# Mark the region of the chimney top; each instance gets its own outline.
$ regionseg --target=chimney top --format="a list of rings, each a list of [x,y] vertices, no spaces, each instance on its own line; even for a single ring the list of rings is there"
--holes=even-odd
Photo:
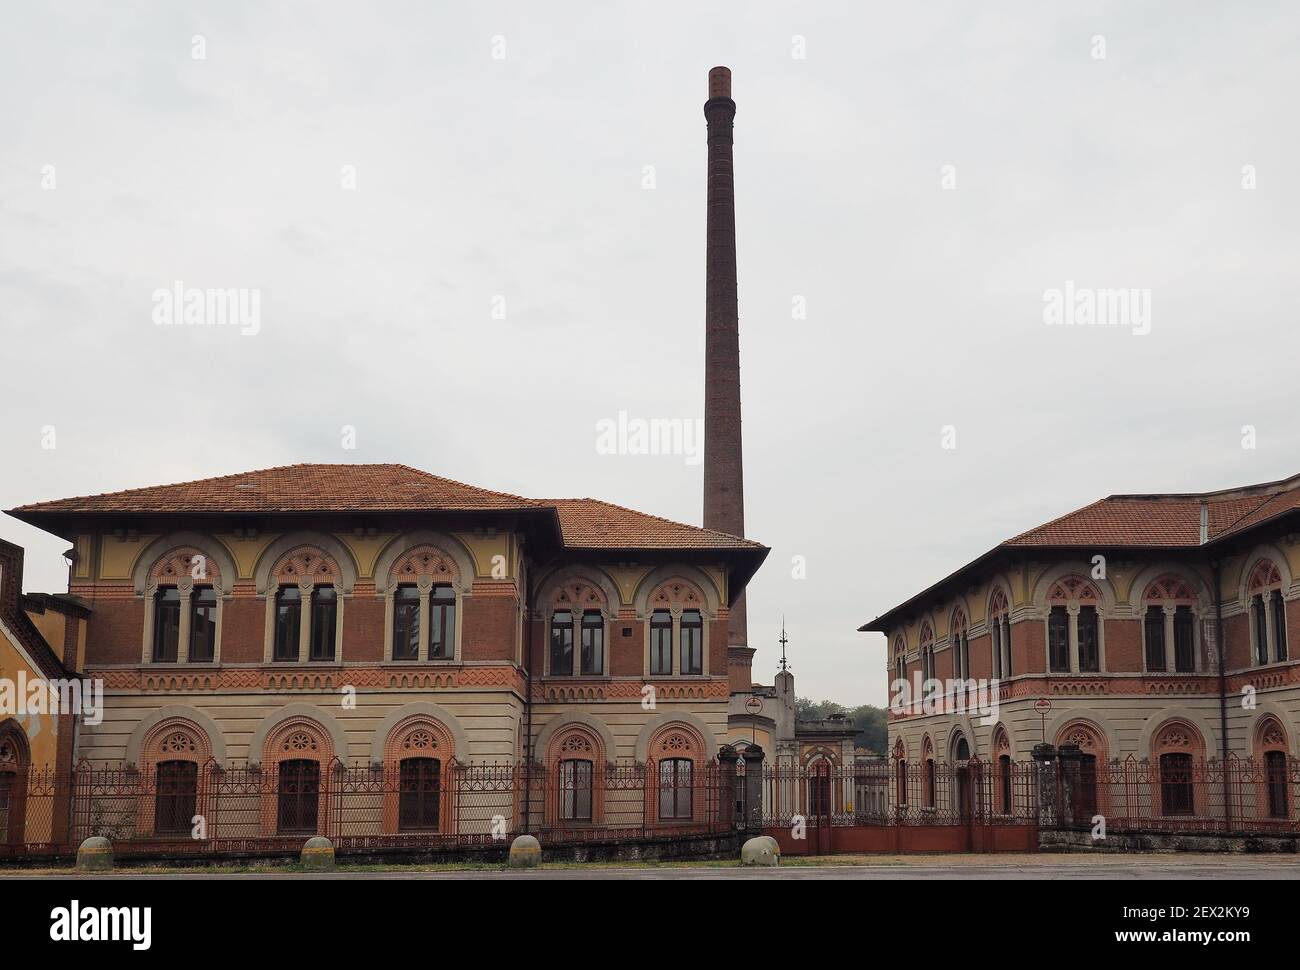
[[[731,98],[731,72],[729,68],[724,66],[718,66],[711,69],[709,73],[709,98]]]

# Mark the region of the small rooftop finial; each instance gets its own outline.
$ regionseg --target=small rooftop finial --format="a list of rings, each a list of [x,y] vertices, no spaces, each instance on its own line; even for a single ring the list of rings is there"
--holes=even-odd
[[[786,671],[788,668],[786,657],[786,647],[788,640],[786,635],[783,615],[782,620],[782,628],[781,637],[779,641],[782,647],[782,654],[780,664],[780,668],[782,672]]]
[[[709,98],[731,98],[731,72],[729,68],[724,66],[718,66],[711,69],[709,73]]]

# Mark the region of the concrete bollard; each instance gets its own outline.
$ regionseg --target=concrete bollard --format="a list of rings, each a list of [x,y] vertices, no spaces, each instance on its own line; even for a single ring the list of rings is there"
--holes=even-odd
[[[757,836],[746,841],[741,850],[741,866],[779,866],[780,850],[777,841],[770,836]]]
[[[335,858],[334,847],[328,838],[317,836],[307,840],[300,854],[300,861],[303,868],[312,871],[332,871],[335,867]]]
[[[76,870],[84,872],[112,871],[114,863],[112,846],[109,839],[101,836],[94,836],[84,840],[77,850]]]
[[[514,839],[509,850],[508,865],[512,868],[531,868],[539,865],[541,861],[541,849],[539,841],[532,835],[520,835]]]

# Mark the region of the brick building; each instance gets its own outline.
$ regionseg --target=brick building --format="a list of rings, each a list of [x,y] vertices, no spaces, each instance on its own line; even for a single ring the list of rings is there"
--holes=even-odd
[[[940,710],[907,708],[890,713],[889,753],[915,763],[1028,759],[1037,742],[1078,745],[1087,766],[1131,758],[1157,766],[1179,759],[1252,758],[1262,771],[1286,772],[1286,757],[1295,754],[1300,711],[1300,648],[1289,645],[1300,625],[1300,475],[1280,482],[1198,494],[1113,495],[1011,539],[859,628],[886,634],[889,683],[933,678],[944,683]],[[953,710],[950,680],[991,682],[997,717]],[[1046,712],[1034,708],[1042,698],[1051,704]]]
[[[475,488],[401,465],[297,465],[180,484],[27,505],[9,513],[74,543],[70,591],[87,609],[84,673],[106,683],[104,723],[80,730],[77,755],[94,763],[129,763],[147,772],[162,760],[277,762],[283,759],[383,763],[417,742],[440,759],[467,762],[537,759],[551,764],[579,746],[597,761],[645,760],[669,739],[691,759],[709,759],[725,740],[731,683],[726,636],[731,604],[768,552],[758,543],[587,499],[536,500]]]

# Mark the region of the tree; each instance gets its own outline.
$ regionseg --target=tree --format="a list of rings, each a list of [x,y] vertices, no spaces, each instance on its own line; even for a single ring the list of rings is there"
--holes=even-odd
[[[819,720],[835,715],[841,715],[851,720],[856,731],[854,741],[855,747],[862,747],[878,754],[885,753],[887,746],[887,713],[885,709],[871,705],[861,705],[850,709],[838,703],[824,700],[815,702],[808,698],[796,697],[795,714],[797,720]]]

